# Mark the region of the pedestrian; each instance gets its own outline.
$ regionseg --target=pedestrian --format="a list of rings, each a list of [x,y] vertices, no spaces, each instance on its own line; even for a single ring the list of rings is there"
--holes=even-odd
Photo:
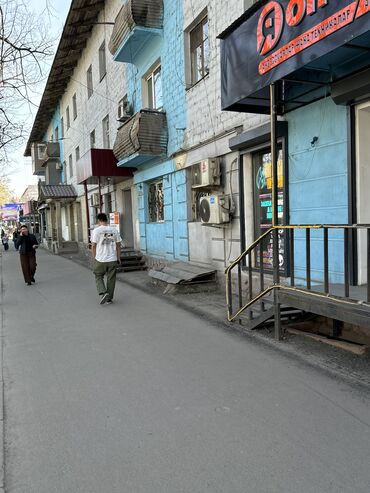
[[[17,239],[19,236],[18,230],[16,228],[13,232],[12,238],[14,245],[15,249],[18,250],[17,246],[16,245]]]
[[[9,248],[9,243],[8,245],[9,239],[8,235],[4,232],[4,234],[1,239],[4,249],[6,252]]]
[[[17,239],[16,244],[16,248],[19,249],[21,266],[24,278],[27,285],[31,285],[32,282],[35,283],[36,261],[36,251],[38,244],[36,237],[30,233],[27,226],[23,225],[20,230],[20,233]]]
[[[100,304],[108,303],[112,303],[115,289],[117,264],[120,265],[121,238],[117,229],[108,225],[108,219],[106,213],[98,213],[97,218],[98,226],[93,230],[91,239],[92,245],[92,254],[94,261],[94,266],[93,271],[95,276],[97,289],[98,293],[101,297]],[[105,275],[106,277],[106,285],[105,282]]]

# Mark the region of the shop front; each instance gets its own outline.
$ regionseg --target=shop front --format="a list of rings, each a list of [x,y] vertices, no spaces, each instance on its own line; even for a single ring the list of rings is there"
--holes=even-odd
[[[243,161],[240,179],[243,206],[253,205],[253,220],[241,221],[241,238],[245,239],[243,249],[255,241],[258,245],[251,256],[253,267],[260,270],[260,264],[274,272],[274,285],[289,281],[291,286],[303,285],[310,290],[316,285],[328,295],[331,285],[344,284],[346,296],[350,285],[367,284],[368,229],[364,225],[370,223],[365,191],[370,185],[369,157],[370,103],[370,2],[366,0],[336,2],[328,0],[282,0],[278,1],[258,1],[221,35],[221,89],[222,109],[230,111],[271,114],[271,125],[238,136],[230,141],[230,148],[239,151]],[[274,228],[259,241],[271,224]],[[361,223],[363,228],[354,227]]]

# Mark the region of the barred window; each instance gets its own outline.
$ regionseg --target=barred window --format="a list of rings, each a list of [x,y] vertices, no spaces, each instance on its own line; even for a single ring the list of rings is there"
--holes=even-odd
[[[148,196],[148,201],[149,221],[151,223],[164,221],[164,205],[163,186],[163,182],[164,181],[160,180],[149,185]]]

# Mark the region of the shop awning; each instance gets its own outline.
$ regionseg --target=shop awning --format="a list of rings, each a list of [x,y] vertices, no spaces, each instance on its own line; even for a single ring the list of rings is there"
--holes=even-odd
[[[121,181],[125,178],[131,178],[136,168],[121,168],[117,166],[117,160],[111,149],[91,149],[81,157],[76,163],[77,183],[81,184],[85,183],[90,184],[99,184],[99,178],[108,177],[111,179],[111,183]]]
[[[357,73],[364,78],[363,72],[370,67],[370,2],[366,0],[344,0],[340,2],[332,0],[283,0],[277,1],[259,0],[220,36],[221,40],[221,104],[223,110],[258,113],[269,113],[270,109],[269,84],[277,82],[279,105],[278,112],[282,114],[327,96],[331,93],[336,84]],[[362,87],[362,93],[370,92],[370,81],[367,87]]]
[[[40,202],[49,199],[55,200],[68,199],[73,200],[77,198],[76,191],[72,185],[40,185],[39,198]]]

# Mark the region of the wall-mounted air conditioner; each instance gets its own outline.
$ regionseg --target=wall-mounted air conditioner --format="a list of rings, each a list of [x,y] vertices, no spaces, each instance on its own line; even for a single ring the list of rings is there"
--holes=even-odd
[[[92,207],[98,207],[100,204],[100,200],[99,193],[93,193],[90,197],[90,203]]]
[[[230,221],[230,197],[223,195],[211,195],[200,198],[199,210],[201,222],[205,224],[219,224],[226,223]]]
[[[192,174],[193,177],[192,182],[192,187],[197,188],[213,186],[220,186],[220,158],[207,158],[193,165]]]

